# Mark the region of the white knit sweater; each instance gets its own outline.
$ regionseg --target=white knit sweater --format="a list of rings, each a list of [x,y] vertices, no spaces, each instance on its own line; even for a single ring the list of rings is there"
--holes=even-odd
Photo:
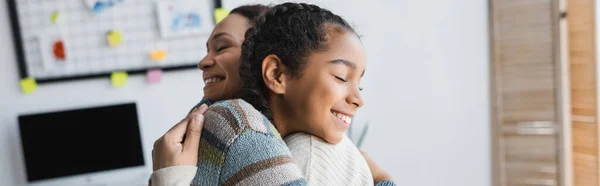
[[[344,135],[344,137],[340,143],[334,145],[329,143],[318,137],[303,133],[297,133],[289,136],[284,139],[292,154],[294,160],[307,180],[308,185],[351,185],[370,186],[374,185],[373,177],[367,163],[357,148],[348,137]]]

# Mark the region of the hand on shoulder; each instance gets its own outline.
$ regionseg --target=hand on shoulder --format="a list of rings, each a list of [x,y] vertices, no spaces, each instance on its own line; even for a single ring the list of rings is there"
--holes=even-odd
[[[377,165],[374,160],[369,157],[367,153],[361,150],[360,151],[366,161],[373,176],[374,181],[376,184],[386,180],[393,181],[392,177],[384,170]]]

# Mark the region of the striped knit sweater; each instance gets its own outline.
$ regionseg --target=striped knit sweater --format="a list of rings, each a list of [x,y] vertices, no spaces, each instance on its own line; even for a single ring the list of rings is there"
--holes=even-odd
[[[191,184],[201,186],[224,185],[284,185],[288,186],[301,185],[306,185],[306,181],[293,161],[289,150],[277,131],[267,118],[249,104],[241,99],[237,99],[219,102],[210,106],[205,115],[205,123],[201,137],[197,172]]]

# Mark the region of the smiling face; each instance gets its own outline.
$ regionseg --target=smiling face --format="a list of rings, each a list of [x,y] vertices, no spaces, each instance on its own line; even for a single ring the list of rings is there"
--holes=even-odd
[[[246,31],[250,26],[247,18],[238,14],[231,14],[217,24],[207,42],[207,54],[200,62],[198,66],[203,72],[203,79],[205,84],[204,91],[204,98],[215,101],[230,99],[236,97],[241,87],[239,72],[241,50],[241,46],[244,40],[244,35]]]
[[[295,132],[306,132],[322,138],[328,142],[335,144],[341,141],[344,133],[348,128],[355,113],[364,104],[359,88],[361,78],[365,70],[366,60],[365,51],[360,40],[355,34],[344,31],[331,31],[328,35],[327,50],[313,53],[308,57],[306,62],[296,77],[286,78],[284,94],[269,96],[277,101],[278,108],[272,108],[273,113],[276,123],[281,122],[285,123],[283,136]]]

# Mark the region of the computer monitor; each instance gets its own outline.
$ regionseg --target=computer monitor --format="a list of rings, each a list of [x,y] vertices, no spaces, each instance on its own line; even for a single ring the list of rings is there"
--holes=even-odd
[[[136,103],[123,104],[52,112],[26,115],[22,115],[18,117],[21,140],[27,176],[29,185],[61,185],[84,184],[88,182],[104,183],[113,176],[101,176],[103,172],[117,171],[129,168],[145,166],[138,120]],[[94,175],[98,175],[97,179],[93,180]]]

